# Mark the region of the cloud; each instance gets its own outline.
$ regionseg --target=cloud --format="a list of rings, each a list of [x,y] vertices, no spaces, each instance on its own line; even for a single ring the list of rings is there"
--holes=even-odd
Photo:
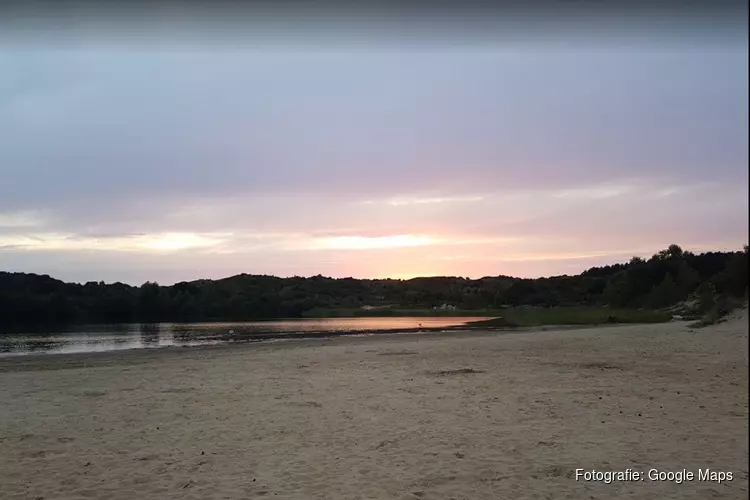
[[[71,48],[18,47],[0,50],[0,149],[0,256],[4,268],[91,276],[97,271],[122,279],[154,278],[255,272],[345,275],[435,273],[539,273],[614,257],[625,251],[656,250],[670,243],[738,246],[747,240],[747,45],[702,45],[687,41],[683,44],[533,47],[495,43],[455,46],[366,47],[236,46],[224,49],[115,47]]]
[[[10,180],[0,187],[1,203],[21,209],[49,206],[59,209],[83,203],[116,204],[133,198],[302,193],[313,191],[340,196],[393,195],[393,191],[453,191],[469,197],[485,187],[574,186],[583,182],[617,182],[618,178],[652,174],[655,166],[678,177],[709,176],[722,177],[747,156],[743,149],[747,114],[738,101],[747,79],[743,52],[720,51],[619,49],[615,51],[559,50],[527,53],[501,48],[441,51],[239,49],[225,53],[107,49],[9,52],[6,74],[17,75],[17,90],[0,97],[0,128],[7,143],[0,152],[0,163],[14,169]],[[548,86],[542,76],[556,74],[556,86]],[[589,71],[587,79],[576,76],[581,67]]]
[[[327,272],[336,276],[386,276],[390,271],[404,277],[413,273],[479,275],[530,273],[537,276],[544,269],[554,270],[553,262],[560,263],[559,272],[581,271],[587,263],[629,258],[632,254],[647,256],[675,241],[689,249],[738,248],[747,239],[746,185],[725,186],[720,183],[663,184],[632,180],[619,190],[610,190],[610,184],[582,186],[572,190],[543,189],[482,194],[481,199],[467,203],[424,203],[391,205],[387,198],[368,204],[353,201],[313,197],[203,199],[199,204],[181,206],[135,220],[124,219],[98,228],[89,221],[78,227],[75,220],[66,221],[72,231],[53,231],[62,220],[48,219],[43,227],[8,227],[0,237],[0,254],[5,262],[15,262],[16,269],[42,271],[38,260],[30,258],[31,253],[48,256],[47,262],[54,262],[54,255],[84,252],[92,263],[94,255],[107,255],[129,264],[111,273],[118,275],[137,265],[145,281],[148,268],[158,276],[179,276],[180,271],[167,269],[178,265],[189,276],[232,274],[239,272],[310,275]],[[156,265],[146,268],[143,260],[168,255],[172,261],[163,271]],[[51,273],[68,272],[66,267],[53,266]],[[421,199],[417,196],[399,195],[399,199]],[[83,267],[91,265],[82,261],[74,265]]]
[[[585,188],[571,189],[554,192],[553,196],[557,198],[577,200],[584,199],[594,199],[592,200],[618,197],[632,193],[636,189],[632,186],[624,185],[605,185]]]
[[[32,211],[24,211],[22,212],[12,212],[4,213],[0,212],[0,230],[8,229],[37,227],[43,224],[43,219],[36,213]]]
[[[412,247],[434,245],[442,243],[440,239],[428,236],[414,235],[395,235],[391,236],[370,237],[354,236],[342,236],[316,239],[311,246],[316,249],[349,250],[362,250],[383,249],[403,247]]]
[[[480,196],[466,196],[462,197],[429,197],[401,198],[397,198],[389,200],[386,203],[392,206],[414,205],[427,204],[452,203],[456,203],[479,202],[484,200],[484,197]]]
[[[0,247],[37,251],[105,251],[128,252],[153,252],[166,253],[214,247],[225,243],[230,235],[222,234],[166,233],[161,234],[91,237],[70,234],[48,233],[32,233],[17,235],[6,235],[0,236]]]

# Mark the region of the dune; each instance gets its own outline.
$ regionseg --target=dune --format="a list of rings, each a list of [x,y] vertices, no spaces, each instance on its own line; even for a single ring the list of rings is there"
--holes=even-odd
[[[383,335],[238,346],[0,359],[0,496],[4,499],[241,499],[252,498],[311,499],[597,499],[640,498],[665,499],[748,498],[748,320],[746,308],[721,324],[695,330],[682,322],[555,331],[493,332],[459,332],[442,335]],[[732,480],[586,482],[576,478],[576,469],[607,471],[731,471]]]

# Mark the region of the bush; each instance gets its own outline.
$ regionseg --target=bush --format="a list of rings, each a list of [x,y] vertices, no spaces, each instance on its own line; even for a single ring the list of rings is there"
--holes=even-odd
[[[703,282],[698,289],[696,293],[698,301],[698,311],[705,314],[712,310],[717,305],[715,288],[709,282]]]
[[[725,320],[726,316],[734,310],[743,306],[745,302],[740,299],[725,297],[719,297],[707,313],[697,322],[689,325],[693,327],[702,327],[716,324]]]

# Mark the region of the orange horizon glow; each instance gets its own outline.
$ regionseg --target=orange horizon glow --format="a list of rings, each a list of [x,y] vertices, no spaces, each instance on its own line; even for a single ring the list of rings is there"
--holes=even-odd
[[[596,185],[579,189],[494,196],[427,198],[403,197],[399,203],[349,203],[324,226],[318,218],[299,221],[297,225],[262,224],[254,232],[233,222],[217,226],[222,210],[206,210],[211,217],[202,222],[200,206],[187,206],[188,210],[178,211],[169,230],[97,236],[87,233],[45,231],[50,225],[50,218],[36,212],[0,213],[0,247],[44,261],[46,255],[55,255],[60,263],[86,254],[86,265],[97,260],[100,268],[124,258],[139,268],[143,279],[119,278],[114,281],[139,282],[155,279],[177,282],[189,279],[220,278],[243,273],[282,276],[327,276],[335,278],[354,277],[362,279],[407,279],[436,276],[476,278],[501,275],[528,278],[579,273],[591,267],[627,262],[633,256],[647,258],[675,242],[689,251],[739,251],[747,240],[747,229],[734,242],[715,236],[701,242],[690,225],[671,225],[668,240],[663,223],[641,218],[635,225],[629,217],[612,211],[635,201],[658,204],[664,216],[680,213],[673,196],[691,202],[703,213],[722,206],[714,202],[702,206],[694,200],[697,190],[722,201],[746,198],[746,188],[717,192],[715,186],[671,187],[657,184],[649,189],[617,189]],[[30,266],[16,270],[61,275],[60,268]],[[497,213],[498,230],[483,225],[483,213]],[[576,220],[564,227],[548,221]],[[87,272],[92,280],[101,280],[95,269]],[[190,229],[198,224],[211,230]],[[236,211],[234,199],[227,206]],[[575,209],[577,217],[567,217]]]

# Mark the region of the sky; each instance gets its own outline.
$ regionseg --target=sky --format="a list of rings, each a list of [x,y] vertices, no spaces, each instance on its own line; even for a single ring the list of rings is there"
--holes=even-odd
[[[175,282],[247,274],[383,278],[443,275],[471,277],[506,275],[525,277],[576,274],[592,266],[624,261],[635,255],[648,256],[674,242],[692,251],[739,250],[748,240],[748,50],[746,29],[740,37],[710,37],[711,30],[673,35],[633,33],[622,37],[557,35],[556,40],[514,36],[477,39],[450,34],[394,42],[393,37],[357,36],[343,29],[316,44],[283,30],[268,38],[252,37],[201,43],[200,37],[170,39],[171,43],[144,43],[89,34],[97,43],[6,36],[0,40],[0,270],[48,274],[67,281]]]

